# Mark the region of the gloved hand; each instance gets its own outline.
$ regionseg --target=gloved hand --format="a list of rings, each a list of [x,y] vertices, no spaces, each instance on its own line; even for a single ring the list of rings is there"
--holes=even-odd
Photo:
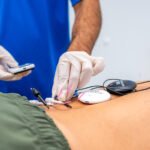
[[[58,100],[65,101],[70,99],[73,95],[76,89],[85,86],[89,81],[91,77],[101,72],[104,68],[104,59],[101,57],[97,57],[91,56],[85,52],[83,51],[70,51],[72,52],[67,52],[62,55],[59,60],[56,70],[53,87],[52,90],[52,96],[54,97],[57,95]]]
[[[18,64],[11,54],[7,51],[4,47],[0,46],[0,80],[9,81],[18,80],[25,76],[26,76],[31,73],[31,71],[27,71],[27,72],[20,73],[16,75],[13,74],[8,72],[7,70],[7,66],[13,67],[17,67],[18,65]]]

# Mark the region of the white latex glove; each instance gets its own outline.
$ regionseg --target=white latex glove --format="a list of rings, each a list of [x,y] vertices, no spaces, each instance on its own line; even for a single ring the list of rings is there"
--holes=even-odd
[[[96,75],[101,72],[104,68],[104,59],[101,57],[97,57],[91,56],[85,52],[83,51],[70,51],[72,52],[67,52],[62,55],[59,60],[56,70],[53,87],[52,90],[52,95],[54,98],[57,94],[58,100],[65,101],[70,99],[73,95],[76,89],[84,86],[88,83],[92,76]]]
[[[18,65],[18,64],[11,54],[7,51],[4,47],[0,46],[0,80],[9,81],[18,80],[25,76],[26,76],[31,73],[31,71],[27,71],[27,72],[20,73],[16,75],[13,74],[8,72],[7,70],[7,66],[13,67],[17,67]]]

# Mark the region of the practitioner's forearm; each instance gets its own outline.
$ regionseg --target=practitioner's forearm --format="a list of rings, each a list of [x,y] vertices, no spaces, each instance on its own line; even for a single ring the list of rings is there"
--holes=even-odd
[[[81,2],[74,7],[75,11],[75,22],[73,27],[72,36],[72,40],[70,46],[68,50],[70,51],[75,50],[81,51],[85,51],[90,54],[92,50],[98,36],[100,31],[102,22],[101,11],[100,7],[99,0],[82,0]]]

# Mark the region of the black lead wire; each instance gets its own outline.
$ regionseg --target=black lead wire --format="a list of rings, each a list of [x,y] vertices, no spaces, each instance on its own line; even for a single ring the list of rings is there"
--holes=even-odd
[[[37,89],[33,88],[31,88],[31,90],[34,96],[41,102],[49,109],[49,107],[42,97],[40,93]]]
[[[122,79],[108,79],[104,81],[102,85],[96,85],[82,88],[76,90],[77,93],[82,93],[85,89],[85,91],[88,90],[86,91],[91,90],[102,88],[105,90],[107,90],[107,88],[106,83],[112,81],[120,81],[121,84]],[[149,90],[150,88],[150,87],[145,88],[140,90],[136,90],[136,89],[132,92],[138,92],[146,90]],[[137,85],[146,83],[150,82],[150,80],[146,80],[148,81],[142,81],[144,82],[137,83]],[[117,92],[115,93],[117,94],[122,95],[126,95],[118,92]]]

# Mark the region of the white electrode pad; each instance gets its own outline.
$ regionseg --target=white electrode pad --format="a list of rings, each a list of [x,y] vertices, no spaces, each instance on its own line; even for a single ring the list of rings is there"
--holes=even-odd
[[[78,98],[81,102],[89,104],[94,104],[102,102],[109,100],[110,100],[111,96],[110,93],[106,92],[108,91],[103,90],[99,90],[97,91],[90,91],[84,92],[80,94],[79,94]]]

